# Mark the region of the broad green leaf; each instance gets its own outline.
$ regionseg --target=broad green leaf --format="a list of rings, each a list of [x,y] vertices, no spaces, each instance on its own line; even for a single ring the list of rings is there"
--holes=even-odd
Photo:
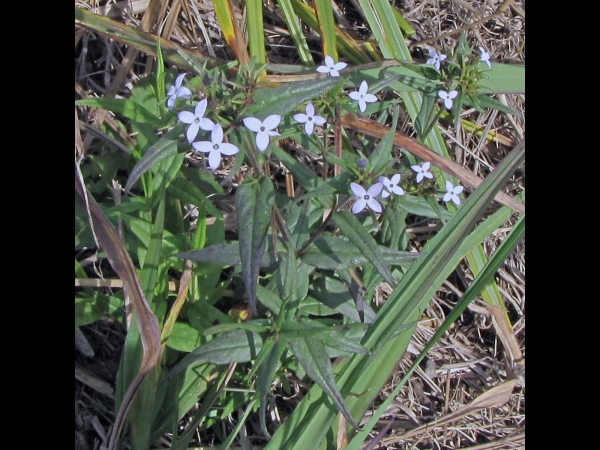
[[[334,218],[335,223],[340,229],[343,235],[347,237],[358,249],[364,256],[377,270],[386,282],[393,286],[396,285],[389,268],[384,262],[378,245],[372,235],[368,233],[364,227],[353,214],[348,211],[340,211]]]
[[[243,277],[251,310],[256,314],[256,289],[261,263],[265,249],[265,240],[271,216],[271,211],[274,200],[274,193],[273,186],[269,178],[262,176],[259,180],[248,179],[239,187],[236,193],[235,201],[237,212],[237,220],[239,239],[239,244],[243,273]]]
[[[169,347],[184,352],[191,352],[195,349],[198,348],[201,343],[201,337],[198,330],[185,322],[178,321],[174,325],[172,332],[166,344]]]
[[[334,403],[338,409],[351,424],[357,429],[360,428],[349,411],[341,394],[336,384],[332,368],[331,363],[323,345],[319,342],[310,338],[298,338],[290,341],[291,348],[309,377],[318,384]]]
[[[240,245],[236,243],[234,244],[216,244],[199,250],[195,250],[179,253],[173,256],[185,259],[196,261],[232,266],[242,265],[240,253]],[[260,267],[268,267],[273,265],[277,262],[272,251],[263,253]]]
[[[131,171],[127,182],[125,186],[125,191],[128,192],[136,181],[146,172],[163,160],[176,154],[179,138],[184,128],[185,124],[178,124],[173,129],[168,132],[158,141],[147,150]]]
[[[153,114],[141,105],[130,100],[113,98],[89,98],[75,101],[76,105],[96,107],[114,112],[120,114],[129,119],[135,122],[143,124],[148,124],[156,128],[160,128],[162,126],[162,122]]]
[[[180,373],[193,363],[203,362],[207,362],[215,364],[226,364],[247,362],[255,358],[263,344],[260,335],[253,332],[242,330],[236,330],[231,332],[220,335],[188,354],[175,366],[169,372],[169,378],[170,378]]]
[[[205,193],[200,190],[197,186],[184,177],[173,180],[167,189],[167,192],[174,197],[180,200],[184,204],[192,204],[198,207],[203,206],[208,214],[217,218],[222,219],[222,214],[207,197]]]
[[[205,330],[202,334],[206,336],[217,334],[224,333],[236,330],[246,330],[251,331],[257,333],[262,333],[267,332],[272,325],[271,320],[267,319],[261,319],[259,320],[253,320],[248,322],[236,323],[232,323],[222,324],[216,325]]]
[[[338,270],[345,268],[351,268],[361,266],[369,261],[362,251],[357,248],[354,244],[341,238],[323,236],[316,239],[312,245],[307,248],[300,258],[305,263],[321,269]],[[380,254],[380,262],[384,264],[394,264],[407,263],[413,261],[421,255],[417,253],[393,250],[383,246],[378,246]]]
[[[426,198],[409,195],[395,197],[395,202],[400,206],[410,213],[420,216],[432,218],[439,218],[438,212],[433,209],[428,203]],[[452,213],[451,213],[445,209],[441,209],[441,215],[444,220],[448,220],[452,217]]]
[[[525,65],[511,65],[499,63],[493,63],[492,68],[488,70],[485,64],[481,63],[486,69],[485,74],[487,78],[481,81],[480,84],[483,93],[487,93],[491,94],[498,93],[503,93],[507,94],[516,93],[525,93]]]

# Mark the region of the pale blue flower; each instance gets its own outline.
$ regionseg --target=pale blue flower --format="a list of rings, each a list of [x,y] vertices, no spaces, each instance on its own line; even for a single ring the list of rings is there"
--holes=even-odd
[[[352,208],[352,214],[359,214],[367,206],[376,213],[382,213],[382,208],[380,204],[375,198],[382,192],[383,184],[379,182],[374,184],[366,191],[363,187],[356,183],[351,183],[350,186],[353,193],[358,199],[354,204]]]
[[[355,91],[348,94],[351,99],[358,101],[360,111],[362,112],[366,111],[367,103],[377,102],[378,98],[375,95],[367,93],[368,89],[368,85],[366,81],[363,80],[360,86],[358,91]]]
[[[216,124],[211,133],[211,141],[201,141],[192,143],[192,145],[198,152],[208,153],[208,157],[209,167],[213,170],[217,169],[221,160],[221,155],[231,156],[236,154],[240,151],[238,147],[230,143],[224,143],[223,140],[224,135],[223,130],[220,124]]]
[[[191,91],[186,87],[182,87],[181,85],[186,74],[185,72],[177,77],[175,84],[169,87],[167,93],[169,97],[167,101],[167,105],[168,109],[172,110],[175,104],[176,99],[179,98],[190,99],[192,95]]]
[[[243,121],[245,126],[251,131],[256,132],[256,143],[257,147],[260,151],[264,151],[268,146],[270,136],[279,136],[281,135],[273,130],[279,125],[281,119],[281,115],[270,115],[263,121],[253,117],[244,118]]]
[[[446,202],[451,201],[457,205],[460,205],[460,199],[458,195],[463,192],[463,186],[458,185],[455,187],[450,181],[446,181],[446,189],[447,191],[443,197],[443,201]]]
[[[317,67],[317,72],[322,73],[328,73],[332,77],[340,77],[339,71],[347,67],[347,63],[341,62],[336,63],[332,57],[327,55],[324,61],[325,65]]]
[[[384,176],[379,176],[379,181],[383,184],[384,188],[381,194],[382,198],[388,198],[392,193],[396,195],[401,196],[405,194],[404,189],[400,186],[401,178],[401,174],[394,174],[391,179]]]
[[[293,117],[297,122],[305,124],[305,131],[307,135],[312,135],[315,125],[320,126],[326,124],[326,119],[320,116],[315,115],[315,111],[314,107],[311,102],[306,107],[306,114],[300,113],[293,116]]]
[[[425,162],[421,165],[412,165],[411,168],[413,171],[417,172],[417,177],[416,179],[417,183],[422,182],[420,181],[424,178],[432,179],[434,178],[433,174],[429,171],[431,164],[430,162]]]
[[[427,63],[425,64],[432,65],[438,70],[440,69],[440,65],[442,61],[446,59],[446,55],[442,54],[438,54],[435,50],[429,50],[429,52],[430,58],[425,62]]]
[[[199,129],[202,129],[206,131],[212,131],[215,125],[211,120],[204,117],[207,106],[207,100],[203,99],[196,105],[194,113],[187,111],[182,111],[177,115],[180,121],[189,125],[186,135],[189,142],[192,143],[198,134]]]

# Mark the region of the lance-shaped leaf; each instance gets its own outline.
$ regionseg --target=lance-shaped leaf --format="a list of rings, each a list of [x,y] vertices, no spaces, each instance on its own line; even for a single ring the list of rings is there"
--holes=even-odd
[[[255,103],[247,109],[247,115],[254,116],[262,120],[266,117],[272,114],[284,115],[298,108],[298,106],[316,97],[333,88],[340,80],[336,78],[328,77],[326,78],[306,81],[287,83],[282,86],[274,88],[263,88],[255,90],[254,101]]]
[[[376,269],[385,281],[394,286],[396,285],[389,268],[383,261],[382,255],[378,245],[372,235],[370,235],[356,217],[348,211],[342,211],[335,216],[334,220],[344,236],[348,237],[350,241],[354,244],[363,255]]]
[[[82,99],[75,102],[76,105],[90,106],[103,109],[117,113],[137,123],[146,123],[158,129],[163,125],[159,119],[149,111],[141,105],[131,100],[112,98],[89,98],[87,99]]]
[[[260,400],[259,421],[261,429],[266,436],[271,437],[267,430],[265,421],[266,409],[267,395],[271,390],[271,383],[276,372],[280,365],[280,360],[287,348],[287,340],[283,339],[277,339],[273,338],[266,341],[261,353],[257,359],[257,364],[259,359],[261,363],[258,377],[256,385],[257,389],[257,396]]]
[[[199,362],[206,362],[214,364],[226,364],[247,362],[256,357],[262,347],[263,343],[259,334],[250,331],[242,330],[237,330],[221,335],[201,346],[187,355],[175,366],[169,372],[169,378],[170,378],[184,371],[189,365]]]
[[[216,244],[199,250],[195,250],[179,253],[174,256],[195,261],[233,266],[241,265],[242,262],[240,254],[240,245],[236,243],[234,244]],[[276,263],[275,257],[272,251],[270,251],[263,254],[260,264],[261,267],[268,267]]]
[[[338,409],[351,424],[357,429],[359,428],[349,411],[343,398],[336,384],[330,360],[324,347],[321,343],[314,339],[308,338],[299,338],[290,341],[291,348],[309,377],[318,384],[334,403]]]
[[[242,264],[243,277],[251,310],[256,314],[256,289],[261,264],[265,248],[265,240],[271,216],[271,210],[274,199],[274,191],[270,178],[263,177],[258,180],[247,179],[237,190],[236,195],[237,223],[238,227],[240,255]]]
[[[163,160],[176,154],[178,141],[185,125],[186,124],[178,124],[148,149],[140,160],[136,164],[130,173],[129,178],[125,186],[125,191],[128,192],[136,181],[146,172]]]
[[[301,260],[307,264],[321,269],[338,270],[346,268],[352,268],[360,266],[370,262],[366,255],[351,242],[341,238],[330,236],[318,237],[314,242],[301,256]],[[377,246],[380,253],[379,262],[383,264],[397,264],[410,262],[421,256],[418,253],[394,250],[383,246]]]

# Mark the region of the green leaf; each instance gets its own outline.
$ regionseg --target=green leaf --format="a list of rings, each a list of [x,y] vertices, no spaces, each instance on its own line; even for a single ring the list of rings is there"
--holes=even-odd
[[[201,362],[207,362],[215,364],[227,364],[247,362],[255,358],[262,346],[262,340],[259,334],[253,332],[242,330],[237,330],[221,335],[201,346],[187,355],[175,366],[169,372],[169,378],[170,378],[182,372],[191,364]]]
[[[392,110],[393,115],[389,133],[384,138],[380,140],[372,154],[370,155],[369,160],[370,165],[374,174],[378,174],[382,172],[388,163],[393,160],[392,152],[394,139],[399,117],[399,109],[396,105]],[[346,192],[349,185],[349,181],[345,186]]]
[[[259,372],[256,384],[257,389],[256,394],[260,401],[259,417],[259,421],[261,429],[266,436],[271,437],[266,427],[265,415],[266,417],[267,395],[271,390],[272,381],[280,365],[280,360],[287,348],[287,340],[283,339],[279,339],[269,338],[262,350],[268,349],[265,355],[264,360],[260,366]]]
[[[516,111],[510,108],[499,101],[493,98],[488,95],[483,94],[479,94],[475,96],[476,100],[481,107],[493,109],[509,114],[511,114],[517,117],[522,117],[522,115]],[[470,101],[464,102],[472,105]]]
[[[287,83],[277,88],[260,88],[255,91],[254,102],[246,111],[248,115],[256,117],[263,121],[268,115],[277,114],[282,116],[296,109],[301,105],[331,89],[337,84],[343,82],[333,76],[320,79]]]
[[[140,283],[145,297],[149,305],[152,305],[155,287],[157,283],[158,277],[159,266],[161,262],[161,251],[163,240],[165,209],[165,197],[163,188],[161,198],[153,226],[147,251],[141,264],[142,268],[140,276]]]
[[[265,240],[271,216],[271,210],[274,200],[274,193],[273,186],[269,178],[263,176],[257,180],[247,179],[237,190],[235,199],[237,212],[237,220],[239,239],[239,244],[243,273],[243,277],[251,310],[256,314],[256,289],[261,264],[265,248]]]
[[[174,324],[172,332],[166,344],[169,347],[184,352],[191,352],[200,345],[200,334],[198,330],[185,322],[178,321]]]
[[[125,186],[125,191],[128,192],[136,181],[146,172],[163,160],[176,154],[179,138],[184,128],[185,124],[178,124],[147,150],[141,159],[136,164],[131,171],[127,182]]]
[[[76,105],[96,107],[118,113],[131,120],[138,123],[151,125],[156,128],[160,128],[162,125],[161,121],[154,115],[145,108],[139,104],[127,99],[105,98],[89,98],[75,101]]]
[[[344,416],[356,429],[360,428],[353,418],[336,384],[330,360],[322,343],[314,339],[308,338],[299,338],[290,341],[291,348],[309,377],[318,384],[334,403],[338,409]]]
[[[485,74],[487,78],[483,80],[479,83],[483,93],[504,93],[508,94],[513,93],[525,93],[525,65],[512,65],[497,63],[493,63],[490,70],[486,69]]]
[[[340,211],[334,218],[335,223],[340,229],[343,235],[347,237],[358,249],[364,256],[377,270],[385,281],[394,286],[396,285],[389,268],[384,262],[378,245],[372,235],[368,233],[364,227],[353,214],[348,211]]]
[[[402,196],[396,196],[395,200],[402,208],[406,209],[409,213],[425,217],[434,218],[439,218],[438,212],[433,209],[427,202],[426,198],[409,195]],[[445,209],[441,209],[441,215],[444,220],[448,220],[452,217],[452,213],[451,213]]]
[[[310,265],[321,269],[336,270],[361,266],[369,262],[366,256],[352,243],[342,238],[322,236],[316,239],[312,245],[300,257],[303,262]],[[417,253],[401,251],[391,249],[384,246],[378,246],[380,254],[379,260],[384,264],[398,264],[411,262],[421,255]]]

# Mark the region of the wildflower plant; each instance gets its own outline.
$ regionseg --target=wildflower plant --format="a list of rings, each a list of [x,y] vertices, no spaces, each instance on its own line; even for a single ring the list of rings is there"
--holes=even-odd
[[[371,68],[352,68],[328,55],[308,77],[275,85],[263,77],[268,67],[255,56],[246,64],[203,64],[176,47],[178,60],[195,69],[182,74],[164,68],[160,47],[157,72],[137,84],[130,100],[92,99],[77,103],[110,109],[128,119],[139,140],[110,174],[107,163],[96,165],[106,171],[93,179],[110,180],[125,172],[123,203],[111,206],[112,191],[104,185],[89,202],[95,232],[111,262],[126,259],[115,265],[135,305],[134,329],[124,351],[118,380],[120,409],[130,411],[129,436],[135,448],[147,448],[182,419],[206,393],[219,391],[221,383],[231,379],[221,370],[231,364],[238,392],[222,391],[226,404],[259,404],[258,422],[265,437],[276,431],[266,448],[320,448],[339,410],[358,440],[360,418],[382,385],[376,376],[389,375],[398,359],[397,348],[407,348],[407,336],[439,286],[460,261],[459,247],[522,158],[518,153],[471,192],[465,205],[460,205],[463,188],[446,180],[446,191],[422,189],[444,181],[439,162],[421,149],[441,116],[440,99],[457,121],[461,106],[498,107],[499,102],[484,100],[479,84],[485,77],[479,59],[463,44],[458,50],[432,55],[426,64],[401,63],[411,76],[380,70],[375,77],[367,73]],[[273,380],[284,380],[292,372],[299,378],[308,377],[317,387],[291,415],[299,418],[297,434],[292,422],[284,422],[279,430],[268,429],[266,407]],[[422,108],[412,118],[423,142],[406,138],[408,156],[397,146],[399,109],[394,83],[420,90]],[[107,300],[90,295],[76,305],[77,324],[87,324],[109,313],[126,325],[122,298],[113,295]],[[423,254],[408,250],[406,225],[408,214],[449,222],[427,243]],[[373,118],[356,115],[356,104],[362,115],[380,97],[382,106],[394,104],[391,116],[387,110]],[[79,249],[95,246],[92,227],[78,226]],[[385,282],[394,290],[382,307],[372,301],[379,283]],[[105,214],[123,221],[127,246],[122,243]],[[194,223],[184,220],[182,211],[190,204],[199,211]],[[217,171],[224,156],[232,158],[229,170]],[[168,291],[171,277],[179,277],[178,293]],[[143,378],[143,395],[126,395],[128,386],[138,390]],[[334,370],[330,358],[343,358],[344,363]],[[198,152],[206,157],[209,169],[198,163]],[[226,234],[225,213],[235,221]],[[84,200],[79,223],[87,222]],[[372,368],[373,359],[384,361],[379,369]],[[184,438],[196,428],[191,427],[178,438]],[[348,392],[364,394],[349,400]],[[315,412],[314,417],[303,415],[309,409]]]

